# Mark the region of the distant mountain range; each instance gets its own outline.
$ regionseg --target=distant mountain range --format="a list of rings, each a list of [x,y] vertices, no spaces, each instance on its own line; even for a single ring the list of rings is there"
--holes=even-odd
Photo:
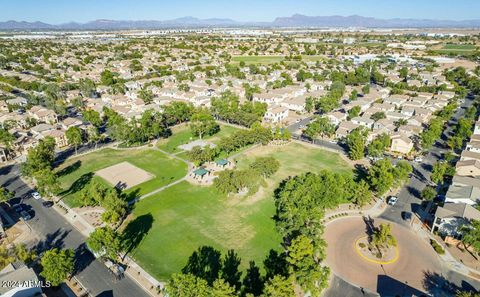
[[[139,20],[135,21],[119,20],[108,20],[102,19],[84,23],[80,23],[72,22],[63,24],[55,25],[39,22],[26,22],[12,21],[0,22],[0,30],[108,30],[131,29],[154,29],[177,28],[221,27],[251,27],[274,28],[284,27],[291,28],[313,28],[336,27],[390,28],[480,28],[480,19],[456,21],[450,20],[416,19],[382,19],[355,15],[349,16],[308,16],[297,14],[287,17],[279,17],[271,22],[240,22],[230,19],[217,18],[203,19],[192,17],[186,17],[169,20]]]

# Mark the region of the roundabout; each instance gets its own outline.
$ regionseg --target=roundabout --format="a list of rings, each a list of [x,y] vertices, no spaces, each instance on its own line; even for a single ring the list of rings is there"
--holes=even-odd
[[[344,280],[357,286],[382,295],[413,294],[427,293],[424,284],[428,282],[429,275],[442,272],[441,265],[437,254],[427,243],[419,239],[414,232],[400,225],[376,218],[370,224],[360,217],[349,217],[335,220],[329,223],[326,227],[324,238],[327,242],[327,265],[331,268],[332,272]],[[377,249],[368,246],[368,239],[372,232],[372,226],[378,227],[382,223],[387,223],[391,225],[391,233],[395,237],[397,244],[384,249],[379,256]]]

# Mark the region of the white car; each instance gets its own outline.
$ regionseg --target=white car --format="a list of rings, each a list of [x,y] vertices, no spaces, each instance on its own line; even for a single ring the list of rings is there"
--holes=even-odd
[[[391,196],[388,200],[388,204],[392,206],[395,205],[398,199],[396,196]]]
[[[415,157],[414,161],[417,162],[422,162],[423,160],[423,158],[419,156],[420,157]]]
[[[33,194],[32,192],[32,197],[37,200],[41,199],[41,197],[40,193],[36,192],[34,192]]]

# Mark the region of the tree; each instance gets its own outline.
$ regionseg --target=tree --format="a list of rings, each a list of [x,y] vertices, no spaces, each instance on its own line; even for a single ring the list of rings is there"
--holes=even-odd
[[[377,193],[380,197],[382,195],[390,189],[394,182],[393,167],[391,161],[388,159],[382,159],[376,162],[369,170],[368,180],[371,186]]]
[[[116,188],[111,188],[106,190],[102,201],[101,200],[101,205],[106,211],[102,214],[102,218],[104,222],[110,223],[112,224],[117,223],[122,220],[127,213],[127,209],[128,205],[127,201],[120,195]]]
[[[219,277],[219,274],[222,267],[221,258],[221,253],[213,248],[209,246],[202,246],[190,256],[186,265],[182,270],[182,273],[187,274],[191,274],[202,279],[206,280],[209,285],[212,285],[215,280]]]
[[[368,134],[368,131],[363,127],[359,127],[350,132],[346,140],[349,152],[349,157],[353,160],[359,160],[363,158],[365,154],[366,138]]]
[[[445,162],[436,162],[433,166],[432,172],[430,177],[431,181],[435,183],[436,184],[442,183],[444,179],[447,170],[448,164]]]
[[[472,219],[469,225],[465,225],[460,228],[460,232],[462,233],[462,238],[461,240],[463,244],[467,250],[471,247],[477,252],[480,251],[480,220],[476,220]]]
[[[349,99],[352,100],[356,100],[358,96],[358,92],[355,88],[351,93]]]
[[[51,169],[53,164],[55,153],[54,149],[55,147],[55,140],[51,137],[46,137],[43,139],[41,139],[36,147],[29,150],[28,153],[26,162],[22,165],[22,173],[27,176],[33,177],[35,173],[43,169]]]
[[[259,296],[262,294],[264,285],[262,277],[261,277],[259,268],[256,266],[254,261],[250,261],[249,263],[249,267],[246,272],[246,274],[243,280],[243,294],[253,294],[253,296]]]
[[[221,278],[227,282],[227,283],[238,291],[241,286],[241,273],[238,268],[241,262],[241,260],[238,256],[233,250],[229,250],[225,256],[222,264],[221,274]]]
[[[60,187],[58,181],[56,173],[51,169],[49,168],[45,168],[35,173],[34,178],[35,176],[36,184],[38,192],[45,196],[50,196],[50,195],[58,193],[60,191]]]
[[[207,283],[205,280],[195,276],[191,274],[173,274],[166,286],[166,291],[169,296],[194,297],[209,297],[209,288]]]
[[[372,199],[372,193],[369,188],[369,185],[363,180],[361,180],[361,181],[357,183],[353,190],[352,195],[352,202],[360,206],[363,206],[369,203]]]
[[[295,296],[295,292],[292,278],[285,278],[284,276],[276,275],[267,282],[264,291],[264,297],[290,297]]]
[[[235,297],[237,296],[236,291],[235,289],[222,279],[218,279],[214,281],[213,286],[210,291],[210,296],[213,297]]]
[[[402,160],[397,162],[396,166],[394,168],[393,173],[396,185],[400,185],[400,184],[408,179],[413,170],[412,166],[411,165],[408,161]]]
[[[191,120],[189,125],[193,135],[198,136],[201,140],[204,135],[212,135],[218,132],[220,128],[213,117],[207,109],[200,109],[192,115]]]
[[[383,134],[377,136],[367,147],[367,151],[369,156],[378,158],[383,156],[386,150],[386,149],[390,147],[391,140],[389,135],[385,133],[381,133]]]
[[[372,237],[372,244],[376,246],[379,249],[383,247],[387,248],[391,246],[396,246],[397,244],[395,237],[392,235],[391,230],[391,225],[389,224],[383,224],[383,223],[373,232]]]
[[[96,127],[100,127],[103,123],[103,122],[100,115],[97,111],[89,109],[90,110],[85,110],[83,113],[83,117],[85,120],[91,124]]]
[[[314,296],[318,295],[319,291],[326,286],[329,273],[328,268],[319,266],[321,265],[315,260],[314,247],[312,241],[304,235],[301,235],[292,240],[291,244],[288,248],[288,252],[287,261],[290,265],[291,274],[294,276],[298,284],[306,291],[310,291]]]
[[[8,203],[8,201],[14,197],[14,193],[12,192],[11,192],[4,187],[2,186],[0,186],[0,203],[4,202]]]
[[[260,175],[266,178],[270,177],[272,175],[276,172],[277,172],[280,166],[280,165],[279,161],[272,157],[257,157],[254,161],[254,162],[250,164],[250,168],[257,171]]]
[[[427,186],[422,190],[421,195],[422,199],[427,200],[425,201],[430,201],[434,199],[437,193],[434,187],[428,186]]]
[[[73,126],[69,128],[68,128],[65,134],[68,142],[69,144],[74,146],[75,150],[75,154],[77,154],[77,147],[82,144],[83,141],[82,132],[79,127]]]
[[[280,276],[287,277],[289,276],[288,267],[288,262],[287,264],[285,253],[279,253],[275,250],[271,249],[268,256],[263,262],[265,271],[266,271],[265,280],[269,280],[275,276]]]
[[[87,130],[87,139],[89,143],[95,143],[95,149],[97,149],[98,143],[104,139],[103,135],[99,133],[99,129],[98,128],[94,126],[90,126]]]
[[[95,229],[95,231],[91,233],[86,242],[88,247],[95,253],[110,259],[116,261],[118,254],[121,249],[121,241],[120,237],[117,232],[108,226]]]
[[[376,122],[382,119],[385,119],[386,117],[385,113],[380,111],[381,112],[376,112],[370,116],[370,119],[374,120]]]
[[[314,139],[318,136],[324,137],[328,137],[332,136],[335,132],[335,127],[327,118],[323,117],[316,117],[315,119],[308,124],[306,130],[305,128],[304,134],[308,137],[313,140]]]
[[[74,249],[61,249],[55,248],[45,252],[41,259],[40,263],[42,267],[42,272],[39,274],[42,276],[54,286],[60,285],[65,279],[69,278],[73,271],[74,267]]]
[[[355,106],[349,110],[348,113],[348,118],[349,120],[353,118],[358,116],[360,114],[361,110],[360,106]]]
[[[369,94],[370,90],[370,86],[371,85],[367,84],[366,85],[362,87],[362,90],[363,94]]]
[[[457,291],[455,295],[455,297],[480,297],[480,294],[478,293],[473,292],[469,291]]]

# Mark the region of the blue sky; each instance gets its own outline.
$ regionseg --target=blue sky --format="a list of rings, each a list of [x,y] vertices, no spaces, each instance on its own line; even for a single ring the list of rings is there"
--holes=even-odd
[[[205,0],[201,1],[187,0],[1,0],[0,21],[12,20],[25,21],[41,21],[56,24],[72,21],[83,22],[99,19],[132,20],[164,20],[187,16],[192,16],[202,18],[229,18],[241,21],[270,21],[279,16],[289,16],[295,13],[310,15],[350,15],[354,14],[382,18],[419,18],[456,20],[471,19],[480,19],[480,0],[474,0],[242,0]]]

